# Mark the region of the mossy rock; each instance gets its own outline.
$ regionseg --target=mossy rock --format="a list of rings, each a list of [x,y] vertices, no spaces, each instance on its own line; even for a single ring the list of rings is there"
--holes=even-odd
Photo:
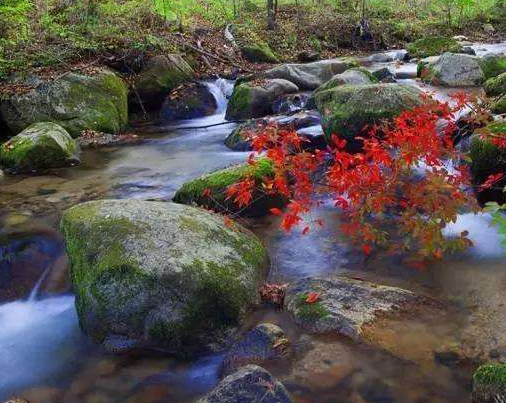
[[[244,82],[235,86],[227,107],[226,116],[228,120],[257,118],[269,115],[273,112],[272,107],[273,103],[281,96],[298,92],[299,88],[291,82],[284,79],[270,79],[268,80],[259,80]]]
[[[429,83],[446,87],[469,87],[481,85],[484,81],[485,77],[478,58],[469,55],[446,52],[439,57],[433,59],[429,58],[419,63],[417,72],[422,80]]]
[[[503,73],[487,80],[484,85],[484,89],[487,95],[492,97],[499,96],[506,94],[506,73]]]
[[[126,129],[128,125],[128,89],[124,81],[110,70],[102,69],[92,76],[75,73],[70,73],[54,80],[44,81],[28,92],[6,96],[0,101],[0,111],[5,122],[14,133],[18,133],[34,123],[41,122],[54,122],[66,129],[73,138],[78,137],[83,130],[89,129],[114,134]]]
[[[495,55],[487,55],[480,59],[479,60],[482,69],[484,73],[486,79],[490,79],[499,75],[506,72],[506,56]]]
[[[253,193],[253,202],[247,208],[241,208],[232,200],[227,198],[226,192],[229,186],[243,180],[249,176],[253,177],[256,183],[260,186],[263,178],[273,178],[274,174],[274,170],[271,162],[265,159],[260,159],[254,167],[248,164],[238,165],[234,166],[208,174],[184,184],[178,191],[172,200],[177,203],[188,204],[193,204],[219,212],[238,213],[242,216],[262,216],[268,214],[270,209],[274,207],[281,207],[286,203],[285,199],[278,195],[268,195],[255,190]],[[210,195],[204,195],[206,190],[211,191]]]
[[[18,172],[29,172],[62,167],[74,163],[79,162],[79,149],[76,143],[65,129],[55,123],[49,122],[40,122],[32,125],[16,136],[12,138],[0,147],[0,163],[11,170]]]
[[[322,117],[322,124],[328,143],[333,133],[347,140],[350,150],[356,150],[360,148],[362,142],[355,140],[358,136],[363,135],[365,127],[378,123],[384,119],[392,119],[404,111],[419,106],[423,104],[423,93],[418,89],[412,86],[396,84],[375,84],[371,85],[345,85],[318,92],[315,97],[316,106]]]
[[[472,399],[473,403],[496,403],[506,398],[506,364],[502,363],[500,364],[486,364],[479,367],[475,372],[473,376],[473,384]]]
[[[436,36],[422,38],[407,45],[407,49],[409,53],[412,57],[423,58],[427,57],[432,56],[440,55],[446,52],[458,53],[462,52],[462,47],[455,39],[446,37]]]
[[[470,151],[471,165],[471,171],[474,183],[479,186],[484,183],[490,175],[500,173],[506,173],[506,150],[503,148],[491,143],[489,140],[481,138],[479,133],[472,138]],[[489,201],[491,200],[502,201],[503,197],[502,191],[488,190],[482,190],[478,195],[481,202]],[[485,129],[480,129],[483,131],[488,131],[493,134],[506,136],[506,123],[502,122],[496,122],[488,125]],[[495,186],[502,188],[506,183],[504,180]]]
[[[226,226],[222,217],[197,208],[178,204],[135,200],[104,200],[80,204],[64,212],[60,227],[65,240],[70,263],[70,274],[76,297],[76,306],[81,328],[98,343],[113,337],[125,337],[137,346],[160,348],[179,355],[186,355],[205,350],[209,344],[220,342],[224,333],[239,324],[246,310],[258,301],[258,288],[265,276],[268,265],[268,256],[260,241],[250,232],[236,223]]]
[[[174,89],[182,84],[191,80],[194,76],[194,71],[181,55],[173,54],[161,55],[153,57],[146,62],[134,83],[134,92],[131,96],[131,103],[134,108],[139,108],[139,97],[145,109],[152,110],[160,108],[167,94]]]
[[[505,95],[501,95],[497,97],[492,98],[489,104],[489,107],[492,113],[498,114],[502,114],[506,113],[506,93]]]
[[[242,46],[241,48],[241,52],[244,58],[249,61],[255,63],[279,63],[280,61],[279,59],[272,50],[269,45],[263,42],[256,42],[258,43]]]

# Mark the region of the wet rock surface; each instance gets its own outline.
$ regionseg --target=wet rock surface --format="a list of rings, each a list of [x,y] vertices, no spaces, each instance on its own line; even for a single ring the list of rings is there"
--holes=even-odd
[[[217,107],[217,103],[215,98],[206,85],[199,83],[189,83],[174,89],[168,94],[163,104],[160,112],[162,119],[170,121],[192,119],[212,115],[215,111]]]
[[[291,403],[292,401],[285,387],[271,375],[266,371],[260,367],[253,365],[249,365],[240,369],[236,372],[223,379],[214,390],[198,401],[198,403],[235,403],[239,402],[244,403]]]

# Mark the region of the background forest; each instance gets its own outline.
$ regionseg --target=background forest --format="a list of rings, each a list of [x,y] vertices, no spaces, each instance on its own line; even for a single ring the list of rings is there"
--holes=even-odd
[[[66,63],[91,57],[126,57],[136,52],[176,51],[186,36],[194,33],[195,29],[222,30],[231,23],[240,28],[244,37],[265,41],[282,60],[291,60],[300,49],[336,54],[343,53],[343,49],[358,48],[353,41],[353,34],[359,21],[365,17],[378,38],[378,43],[394,47],[430,34],[464,34],[478,40],[484,24],[492,24],[497,32],[502,32],[506,11],[506,1],[501,0],[269,0],[125,0],[0,0],[0,78],[4,78],[12,72],[32,67],[57,66],[64,68]],[[275,20],[273,29],[266,30],[268,15]],[[177,32],[179,40],[173,40]]]

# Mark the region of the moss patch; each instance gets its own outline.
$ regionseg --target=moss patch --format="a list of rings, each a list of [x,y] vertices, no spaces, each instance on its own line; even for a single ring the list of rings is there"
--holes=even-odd
[[[488,96],[497,96],[502,95],[506,93],[506,73],[503,73],[495,77],[489,79],[485,82],[484,87],[485,91]]]
[[[257,42],[257,43],[241,47],[241,52],[245,58],[249,61],[256,63],[278,63],[280,62],[278,58],[271,49],[267,43],[261,42]]]
[[[407,49],[411,56],[421,58],[440,55],[446,52],[459,53],[462,51],[462,47],[456,40],[446,37],[435,36],[431,37],[426,37],[418,40],[407,45]]]
[[[480,59],[479,58],[479,62],[485,76],[485,79],[489,79],[497,76],[501,74],[506,72],[506,56],[491,55]]]
[[[475,372],[473,376],[473,382],[488,385],[494,385],[506,388],[506,364],[486,364],[479,367]]]
[[[319,301],[310,304],[305,301],[308,297],[308,294],[304,293],[298,293],[295,298],[295,304],[297,311],[297,316],[304,320],[317,320],[328,316],[329,312],[325,306]]]

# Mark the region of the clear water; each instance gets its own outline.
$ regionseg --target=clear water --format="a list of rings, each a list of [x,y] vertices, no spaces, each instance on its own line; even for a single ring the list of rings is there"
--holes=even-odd
[[[33,403],[112,403],[187,402],[213,387],[218,381],[222,356],[216,355],[184,362],[160,355],[149,357],[114,357],[106,355],[80,332],[71,294],[65,281],[67,264],[57,226],[61,210],[80,201],[107,197],[169,200],[182,183],[199,175],[246,160],[247,153],[230,152],[222,143],[235,125],[229,124],[199,129],[194,128],[222,123],[232,83],[221,80],[207,83],[218,101],[219,107],[216,115],[170,125],[144,125],[134,128],[144,141],[139,145],[84,151],[80,166],[35,177],[25,176],[9,177],[1,187],[0,280],[4,283],[13,278],[15,266],[29,287],[16,297],[5,294],[0,302],[0,401],[14,395],[23,396]],[[391,339],[400,353],[396,356],[337,337],[311,337],[313,348],[308,353],[267,367],[289,388],[296,402],[343,403],[367,402],[442,403],[469,402],[471,367],[448,368],[435,362],[427,353],[473,330],[475,313],[488,313],[477,321],[485,331],[504,327],[501,311],[506,274],[505,255],[499,235],[486,215],[464,215],[446,229],[448,237],[467,229],[475,245],[464,255],[450,257],[421,271],[412,267],[408,259],[385,256],[364,257],[339,230],[339,214],[330,201],[323,199],[324,203],[312,216],[326,220],[326,226],[303,236],[296,230],[288,234],[281,231],[274,216],[248,222],[268,247],[272,260],[269,281],[285,282],[307,275],[341,273],[414,290],[447,299],[455,305],[456,313],[452,319],[430,324],[422,320],[403,323]],[[282,312],[263,309],[252,314],[244,328],[264,320],[280,324],[295,345],[309,338]],[[371,69],[387,65],[399,71],[413,71],[413,65],[394,62],[372,64],[366,58],[363,63]],[[423,90],[434,91],[443,100],[449,92],[422,85]],[[478,45],[491,51],[504,51],[505,45]],[[14,248],[22,239],[30,245],[25,249]],[[392,59],[401,59],[402,52],[391,52]],[[321,129],[317,126],[305,130],[316,134]],[[413,85],[421,85],[412,80],[404,80]]]

